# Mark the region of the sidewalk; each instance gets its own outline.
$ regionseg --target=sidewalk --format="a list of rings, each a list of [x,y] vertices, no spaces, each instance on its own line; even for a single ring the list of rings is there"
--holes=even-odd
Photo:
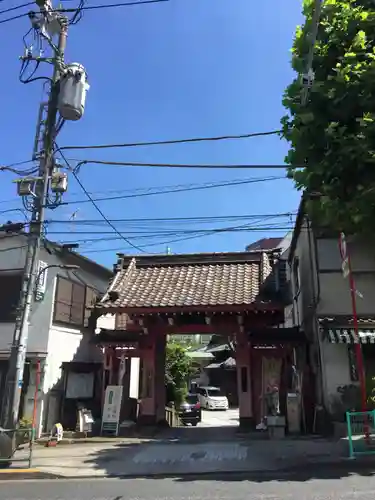
[[[234,442],[219,442],[193,443],[160,441],[156,440],[145,442],[140,440],[125,439],[116,443],[108,443],[78,444],[53,448],[35,447],[33,462],[32,466],[40,472],[68,478],[79,477],[118,477],[177,476],[199,474],[209,474],[215,472],[230,473],[253,472],[268,472],[297,467],[305,467],[318,464],[340,463],[348,454],[344,441],[335,442],[322,439],[306,440],[257,441],[241,440]],[[19,451],[16,455],[18,459],[26,451]]]

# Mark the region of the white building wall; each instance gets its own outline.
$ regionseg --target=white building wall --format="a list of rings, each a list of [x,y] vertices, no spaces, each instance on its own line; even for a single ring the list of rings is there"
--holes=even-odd
[[[348,346],[345,344],[335,344],[327,342],[322,342],[322,351],[323,371],[325,387],[326,403],[329,410],[333,410],[332,406],[334,401],[338,396],[338,392],[337,391],[338,387],[353,384],[350,377],[350,371],[348,353]]]

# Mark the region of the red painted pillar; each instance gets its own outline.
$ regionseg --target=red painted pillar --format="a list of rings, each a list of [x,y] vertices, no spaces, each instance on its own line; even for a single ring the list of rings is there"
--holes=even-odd
[[[150,337],[151,338],[143,339],[140,348],[140,352],[142,367],[141,394],[140,395],[141,402],[140,411],[140,421],[144,424],[153,424],[156,422],[155,401],[155,344],[154,339]],[[149,337],[148,333],[147,337]]]
[[[155,370],[154,372],[155,376],[154,382],[155,396],[154,400],[156,421],[157,424],[163,424],[165,420],[166,393],[165,380],[165,364],[166,342],[166,336],[163,330],[157,330],[154,335],[155,343],[154,355],[155,365],[154,364]]]
[[[239,411],[240,426],[246,428],[252,428],[254,425],[252,402],[252,393],[251,389],[252,385],[250,363],[250,350],[251,348],[247,338],[241,326],[236,336],[236,358],[237,380],[238,389]]]

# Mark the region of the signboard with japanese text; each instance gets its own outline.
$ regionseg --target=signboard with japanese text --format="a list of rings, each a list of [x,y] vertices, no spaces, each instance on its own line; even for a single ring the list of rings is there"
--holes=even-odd
[[[43,300],[46,289],[47,279],[47,267],[48,267],[47,263],[43,262],[44,261],[39,261],[37,274],[37,278],[35,288],[35,301],[39,301]]]
[[[123,390],[123,386],[118,385],[116,386],[107,386],[105,393],[104,403],[103,407],[102,424],[102,431],[113,432],[117,435],[120,416],[122,397]]]

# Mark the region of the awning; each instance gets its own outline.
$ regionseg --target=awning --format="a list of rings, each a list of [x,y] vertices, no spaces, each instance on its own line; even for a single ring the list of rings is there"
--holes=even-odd
[[[355,330],[348,328],[333,328],[326,330],[328,339],[332,343],[357,344],[355,343],[368,344],[375,344],[375,329],[362,329],[358,331],[358,337],[356,337]]]

